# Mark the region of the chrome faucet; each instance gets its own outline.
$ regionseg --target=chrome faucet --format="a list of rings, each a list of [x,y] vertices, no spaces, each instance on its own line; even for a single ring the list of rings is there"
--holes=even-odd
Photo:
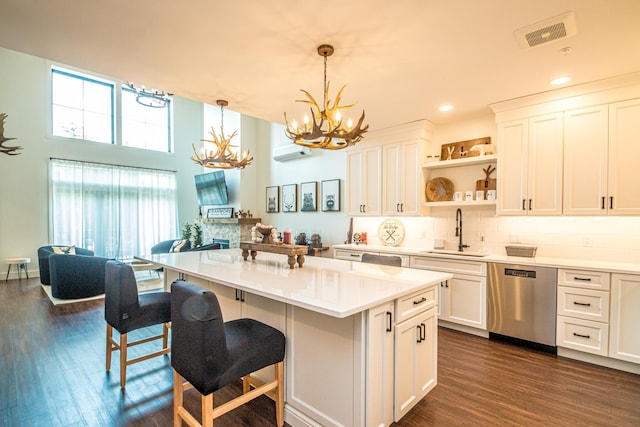
[[[463,244],[462,229],[462,212],[460,208],[458,208],[456,212],[456,222],[455,237],[459,237],[458,252],[462,252],[464,248],[468,248],[470,246],[468,245]]]

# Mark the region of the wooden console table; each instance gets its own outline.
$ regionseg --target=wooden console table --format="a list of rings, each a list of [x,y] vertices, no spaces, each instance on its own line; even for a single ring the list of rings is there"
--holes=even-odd
[[[282,245],[247,242],[240,242],[240,247],[242,250],[242,255],[245,261],[246,261],[250,253],[253,260],[255,260],[258,251],[287,255],[288,257],[288,264],[292,270],[297,262],[300,268],[303,266],[305,260],[305,256],[308,252],[307,246],[299,245]]]

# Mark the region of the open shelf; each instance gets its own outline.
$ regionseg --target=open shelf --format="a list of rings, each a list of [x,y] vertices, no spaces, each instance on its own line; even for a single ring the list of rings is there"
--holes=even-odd
[[[497,155],[493,155],[477,156],[465,158],[450,160],[431,162],[423,163],[422,168],[433,169],[447,168],[467,166],[476,164],[480,164],[489,163],[497,161]]]

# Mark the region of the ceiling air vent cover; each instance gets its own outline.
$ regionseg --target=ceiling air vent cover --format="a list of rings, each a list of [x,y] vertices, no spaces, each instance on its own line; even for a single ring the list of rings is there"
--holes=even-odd
[[[516,30],[514,34],[522,48],[527,48],[535,47],[553,41],[566,38],[576,34],[576,28],[574,12],[568,12],[559,16]]]

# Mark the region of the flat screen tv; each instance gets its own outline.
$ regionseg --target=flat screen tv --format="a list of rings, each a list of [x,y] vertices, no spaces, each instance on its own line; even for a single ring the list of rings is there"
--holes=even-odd
[[[226,205],[229,203],[228,198],[228,194],[224,171],[221,170],[194,176],[197,195],[200,206],[217,205]]]

